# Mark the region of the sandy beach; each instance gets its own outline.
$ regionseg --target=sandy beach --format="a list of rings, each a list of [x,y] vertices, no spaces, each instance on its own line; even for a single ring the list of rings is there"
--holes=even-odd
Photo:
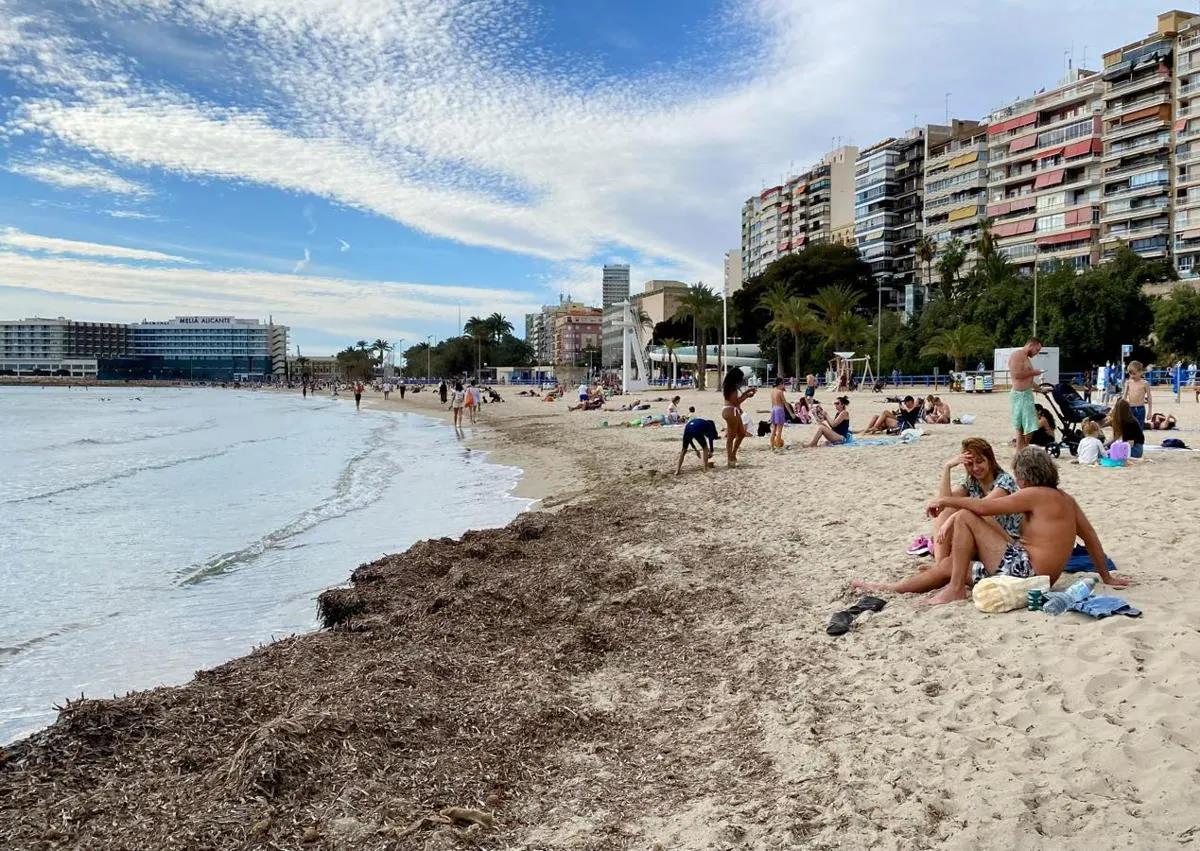
[[[772,454],[764,437],[747,439],[739,468],[704,471],[692,456],[674,478],[681,429],[614,427],[634,414],[574,412],[500,388],[508,402],[484,406],[479,426],[466,428],[467,445],[526,470],[520,493],[542,502],[505,529],[426,543],[357,570],[352,584],[322,598],[331,629],[278,642],[173,688],[72,705],[54,727],[9,750],[0,769],[0,842],[4,847],[265,848],[1170,848],[1200,835],[1199,633],[1192,610],[1200,454],[1155,452],[1126,469],[1081,468],[1061,459],[1062,487],[1077,497],[1130,587],[1117,593],[1145,612],[1141,619],[979,613],[969,603],[926,609],[898,594],[840,638],[825,635],[829,615],[855,601],[851,579],[898,579],[917,567],[904,548],[920,531],[944,461],[968,435],[990,439],[1005,466],[1011,458],[1007,395],[946,394],[955,415],[974,414],[974,426],[933,426],[914,444],[795,449],[813,427],[789,426],[787,451]],[[1200,404],[1168,400],[1160,387],[1155,408],[1180,418],[1179,437],[1200,447]],[[448,417],[431,393],[364,403]],[[682,406],[719,421],[719,394],[684,391]],[[858,392],[850,403],[854,429],[883,407],[883,396]],[[766,390],[745,408],[765,420]]]

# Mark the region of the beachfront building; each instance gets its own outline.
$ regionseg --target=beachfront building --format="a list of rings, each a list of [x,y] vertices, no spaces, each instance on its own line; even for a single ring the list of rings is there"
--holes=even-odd
[[[1174,122],[1175,143],[1174,152],[1174,217],[1172,222],[1174,259],[1181,278],[1192,279],[1200,276],[1200,17],[1194,16],[1178,24],[1177,49],[1175,61]]]
[[[743,282],[741,276],[742,259],[740,249],[732,249],[725,252],[723,262],[723,292],[726,298],[731,296],[741,288]]]
[[[914,248],[923,226],[924,164],[927,138],[939,145],[951,132],[947,126],[914,127],[902,137],[888,138],[860,151],[855,167],[854,230],[856,247],[884,292],[884,298],[894,308],[902,306],[901,298],[918,309],[922,294],[917,291],[920,282],[915,272]]]
[[[572,304],[561,308],[554,314],[554,352],[553,363],[574,366],[600,366],[603,311],[599,308]]]
[[[648,316],[651,327],[674,317],[689,289],[689,285],[682,281],[666,279],[655,279],[644,282],[643,292],[630,297],[635,310],[641,310]]]
[[[854,225],[854,165],[858,152],[854,146],[842,146],[832,151],[809,170],[746,200],[742,207],[741,282],[762,273],[778,257],[798,252],[808,245],[834,241],[835,232],[845,238],[846,229]]]
[[[1057,260],[1082,271],[1100,260],[1100,244],[1103,84],[1098,73],[1077,68],[1058,86],[991,112],[988,129],[989,202],[987,212],[996,246],[1020,272],[1031,273],[1036,262],[1040,267]]]
[[[606,307],[623,302],[630,297],[630,266],[626,264],[604,264],[602,278],[602,307]]]
[[[1102,257],[1110,258],[1122,240],[1141,256],[1151,258],[1171,258],[1172,224],[1173,167],[1171,163],[1174,107],[1176,95],[1174,67],[1178,30],[1196,17],[1188,13],[1172,12],[1158,16],[1157,30],[1149,36],[1104,54],[1104,99],[1103,132],[1104,156],[1102,234]]]
[[[145,321],[130,326],[130,354],[134,362],[127,364],[129,368],[180,379],[214,381],[263,380],[285,376],[288,328],[254,319],[245,319],[228,316],[179,316],[165,321]]]
[[[986,214],[988,186],[988,158],[987,125],[981,122],[954,119],[951,124],[949,134],[943,138],[935,133],[927,135],[924,168],[923,232],[936,249],[934,259],[925,264],[917,257],[916,277],[926,289],[937,280],[936,263],[948,243],[956,239],[967,252],[963,273],[973,268],[976,255],[974,248],[981,222]]]
[[[128,326],[117,323],[79,322],[60,317],[56,318],[32,318],[0,322],[0,375],[54,375],[82,378],[96,378],[98,370],[98,358],[120,356],[128,353]]]

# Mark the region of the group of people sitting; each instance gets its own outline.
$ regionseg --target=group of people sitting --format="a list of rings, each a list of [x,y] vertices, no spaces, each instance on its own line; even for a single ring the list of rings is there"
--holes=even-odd
[[[915,428],[921,423],[940,424],[952,423],[950,406],[938,396],[930,394],[925,399],[918,401],[911,395],[907,395],[900,399],[893,397],[888,401],[899,401],[899,406],[893,410],[886,410],[872,418],[864,434],[896,433]]]
[[[1090,561],[1104,583],[1117,588],[1128,585],[1128,577],[1115,577],[1108,571],[1106,557],[1099,538],[1076,500],[1058,488],[1058,470],[1053,458],[1041,447],[1029,446],[1019,451],[1014,460],[1012,476],[1001,468],[988,441],[970,437],[962,442],[962,452],[944,463],[937,495],[926,506],[932,521],[932,535],[919,537],[908,550],[911,555],[931,555],[934,561],[899,582],[852,582],[853,587],[862,590],[919,593],[939,591],[924,602],[930,606],[968,598],[972,584],[987,576],[1000,575],[1022,578],[1045,574],[1053,586],[1066,567],[1078,537],[1085,545]],[[957,484],[951,485],[951,471],[961,466],[966,476]]]

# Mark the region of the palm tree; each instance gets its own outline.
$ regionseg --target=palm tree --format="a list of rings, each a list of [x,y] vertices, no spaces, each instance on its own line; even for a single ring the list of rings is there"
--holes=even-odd
[[[711,288],[701,282],[689,287],[687,291],[682,297],[674,318],[681,320],[691,319],[693,327],[693,335],[697,349],[697,389],[705,389],[706,349],[707,331],[719,323],[720,309],[720,299]]]
[[[300,371],[302,378],[307,379],[311,377],[310,359],[305,356],[298,356],[295,362]]]
[[[976,354],[983,353],[992,348],[993,341],[982,327],[972,324],[964,324],[949,330],[944,330],[934,335],[921,351],[922,356],[947,357],[953,360],[955,372],[962,371],[964,360]]]
[[[392,349],[392,347],[389,342],[378,337],[369,347],[370,351],[375,352],[378,363],[382,366],[386,353]]]
[[[360,340],[356,342],[355,347],[356,348],[361,351],[366,351],[370,348],[370,344],[365,340]]]
[[[793,336],[795,348],[795,375],[799,377],[801,351],[800,340],[801,336],[819,329],[820,323],[813,313],[808,300],[798,297],[792,297],[786,301],[774,315],[768,327],[781,336],[785,333],[789,333]],[[778,374],[783,374],[781,368]]]
[[[756,308],[769,312],[774,320],[784,310],[792,295],[787,286],[782,281],[776,281],[763,293]],[[782,334],[776,334],[776,362],[781,374],[782,370]]]
[[[491,331],[487,321],[477,316],[472,316],[464,323],[463,330],[464,334],[473,338],[479,339],[491,336]]]
[[[958,283],[959,274],[966,261],[966,248],[959,238],[953,238],[944,246],[937,264],[942,295],[948,301],[954,298]]]
[[[498,312],[494,312],[484,321],[490,333],[492,339],[499,343],[505,334],[511,334],[514,329],[513,324]]]
[[[674,364],[675,350],[681,346],[681,341],[675,338],[667,338],[662,341],[662,345],[667,355],[668,360],[667,365],[669,388],[673,388],[674,373],[673,364]]]
[[[856,291],[845,285],[822,287],[811,300],[812,305],[819,315],[825,327],[825,335],[824,342],[836,351],[843,350],[844,345],[860,336],[865,326],[865,321],[853,312],[863,297],[861,292]]]
[[[986,259],[994,255],[997,251],[995,238],[991,229],[992,223],[990,218],[984,218],[979,223],[979,230],[975,244],[975,248],[978,255],[981,259]]]
[[[914,255],[917,261],[923,265],[925,269],[925,273],[923,285],[928,286],[931,278],[930,269],[937,252],[936,244],[928,235],[922,233],[917,238],[914,247]]]

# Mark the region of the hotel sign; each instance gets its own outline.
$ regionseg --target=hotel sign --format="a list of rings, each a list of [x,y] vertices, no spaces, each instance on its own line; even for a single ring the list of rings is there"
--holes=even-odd
[[[177,317],[177,321],[182,324],[231,324],[233,321],[233,317],[227,316],[214,316],[210,317],[202,316],[183,316]]]

